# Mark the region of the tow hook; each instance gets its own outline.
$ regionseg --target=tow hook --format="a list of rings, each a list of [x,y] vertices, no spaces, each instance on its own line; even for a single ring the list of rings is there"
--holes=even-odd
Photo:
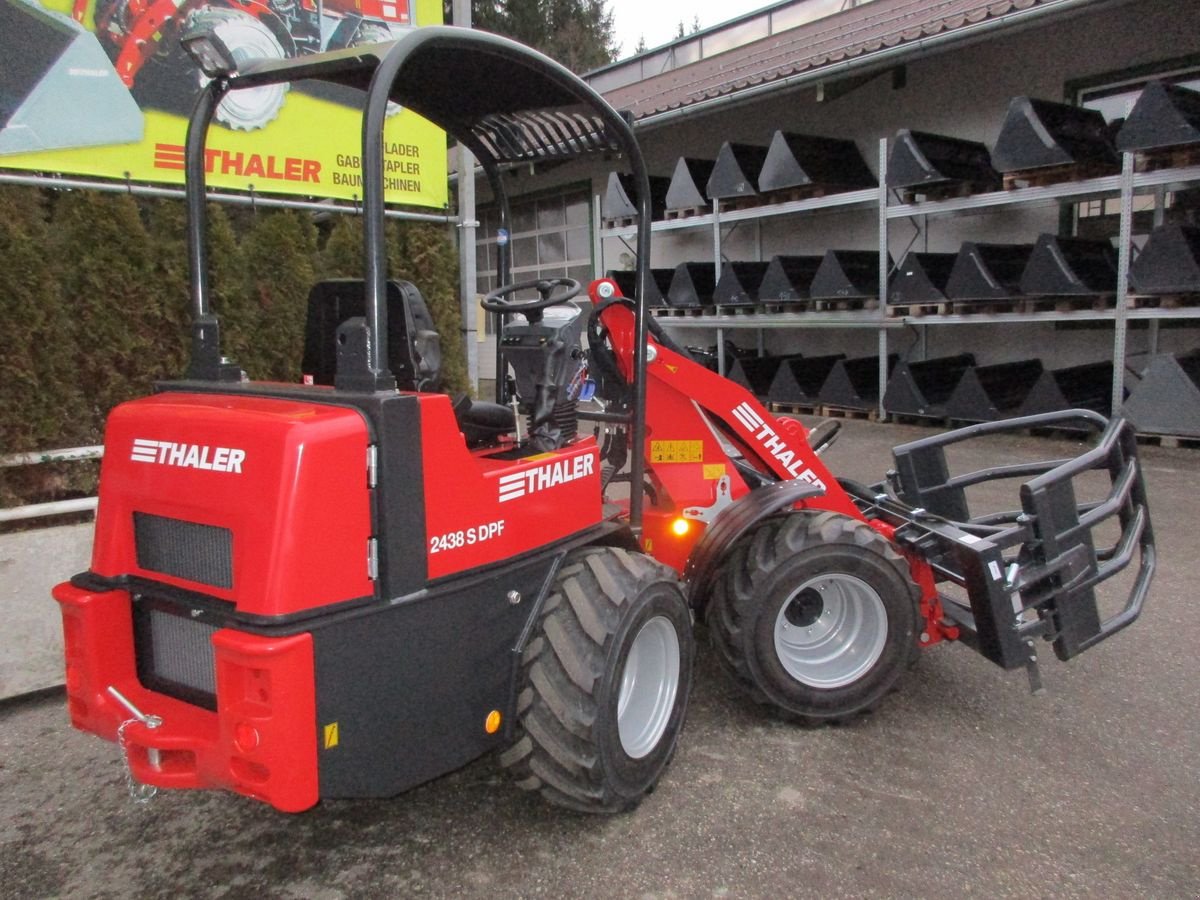
[[[118,743],[121,749],[125,764],[125,777],[130,796],[135,802],[144,803],[154,797],[157,792],[156,787],[138,782],[134,777],[125,736],[125,730],[130,724],[139,723],[151,730],[156,729],[163,724],[162,718],[156,715],[144,713],[139,709],[115,687],[111,685],[106,688],[107,693],[123,707],[132,716],[117,727]],[[149,765],[156,771],[160,770],[161,760],[160,751],[156,748],[147,747],[147,758]]]

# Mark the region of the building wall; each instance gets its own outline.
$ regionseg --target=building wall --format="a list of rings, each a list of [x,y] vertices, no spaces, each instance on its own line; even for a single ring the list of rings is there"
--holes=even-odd
[[[766,145],[776,129],[854,139],[872,171],[878,171],[879,141],[906,127],[994,143],[1011,97],[1023,95],[1062,100],[1068,82],[1200,53],[1199,2],[1190,0],[1139,0],[1047,22],[908,63],[904,87],[895,89],[887,72],[835,99],[819,102],[813,86],[699,117],[686,117],[639,133],[652,174],[670,175],[679,155],[712,159],[726,140]],[[930,327],[923,344],[913,336],[892,332],[890,349],[915,356],[923,345],[931,355],[969,350],[983,363],[1036,354],[1063,366],[1112,355],[1112,327],[1057,329],[1049,324]],[[877,212],[864,210],[779,217],[743,223],[722,238],[722,253],[728,259],[767,259],[773,254],[821,252],[828,248],[873,249],[877,246]],[[907,249],[954,252],[964,240],[1032,243],[1040,232],[1059,230],[1058,204],[915,221],[893,220],[889,225],[889,248],[897,262]],[[774,331],[763,336],[770,352],[815,352],[836,349],[856,355],[875,353],[876,337],[872,330]],[[651,264],[666,267],[685,260],[712,260],[712,229],[656,232]],[[1160,347],[1165,350],[1185,349],[1200,343],[1200,330],[1170,326],[1161,331]],[[632,262],[631,252],[617,241],[606,240],[601,268],[627,268]],[[1130,354],[1148,347],[1145,327],[1130,331]],[[712,331],[682,331],[689,344],[713,343]],[[755,346],[756,335],[751,332],[726,332],[743,346]]]

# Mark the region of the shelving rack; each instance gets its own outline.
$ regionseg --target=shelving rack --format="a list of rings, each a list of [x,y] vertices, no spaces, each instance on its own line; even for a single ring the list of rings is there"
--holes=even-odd
[[[658,317],[659,324],[670,328],[715,330],[720,370],[725,372],[724,339],[725,330],[755,330],[761,333],[781,329],[876,329],[880,365],[879,416],[885,415],[882,402],[887,382],[887,334],[892,330],[909,326],[931,327],[956,325],[1097,322],[1114,322],[1113,361],[1124,362],[1128,322],[1144,320],[1154,324],[1166,320],[1200,320],[1200,307],[1129,309],[1128,286],[1134,193],[1153,191],[1156,197],[1155,224],[1161,224],[1165,192],[1200,182],[1200,166],[1135,173],[1135,153],[1123,153],[1121,173],[1076,181],[919,202],[889,202],[887,186],[888,139],[879,141],[879,187],[735,210],[722,209],[720,201],[713,200],[711,214],[651,223],[653,232],[711,228],[714,263],[719,278],[721,262],[722,227],[738,223],[830,211],[877,210],[880,260],[878,310],[835,312],[794,312]],[[886,302],[888,282],[888,223],[895,219],[962,215],[1019,206],[1051,204],[1119,196],[1118,285],[1113,309],[1022,313],[1016,312],[910,316],[889,316]],[[1113,409],[1119,409],[1124,396],[1124,364],[1115,364],[1112,389]],[[605,238],[623,239],[636,234],[635,226],[605,229],[596,224],[601,247]],[[1152,330],[1152,345],[1158,338]]]

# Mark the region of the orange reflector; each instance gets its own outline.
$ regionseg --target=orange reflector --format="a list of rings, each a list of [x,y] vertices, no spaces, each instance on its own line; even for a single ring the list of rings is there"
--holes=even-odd
[[[677,518],[672,523],[671,528],[674,534],[678,536],[682,536],[688,533],[690,526],[688,520],[681,518]]]
[[[492,710],[488,715],[485,721],[485,729],[488,734],[494,734],[499,730],[501,723],[501,713],[497,710]]]

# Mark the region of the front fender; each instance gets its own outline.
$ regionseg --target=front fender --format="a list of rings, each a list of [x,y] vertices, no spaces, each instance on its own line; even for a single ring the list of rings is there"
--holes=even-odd
[[[753,526],[763,519],[801,500],[822,495],[824,490],[808,482],[797,479],[770,483],[757,488],[737,500],[721,511],[693,549],[684,570],[684,576],[689,604],[698,610],[705,597],[713,574],[730,547]]]

